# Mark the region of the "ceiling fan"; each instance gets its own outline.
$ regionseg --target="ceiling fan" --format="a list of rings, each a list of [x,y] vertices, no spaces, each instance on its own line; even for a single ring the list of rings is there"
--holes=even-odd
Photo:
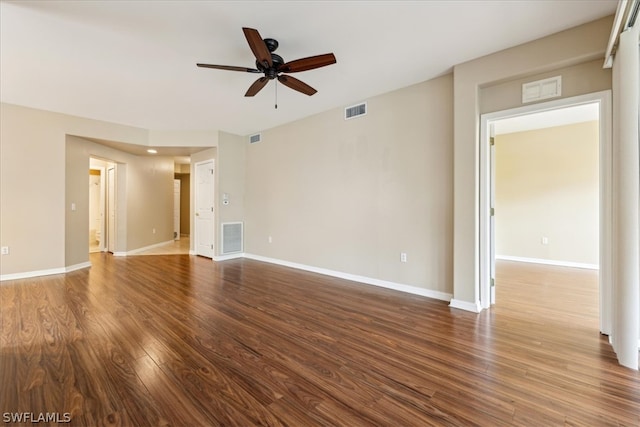
[[[285,62],[282,57],[274,53],[279,44],[277,40],[269,38],[263,39],[256,29],[248,28],[243,28],[244,35],[256,59],[254,68],[196,63],[198,67],[254,73],[264,73],[263,77],[258,78],[249,88],[245,94],[246,98],[254,96],[271,80],[275,79],[289,88],[310,96],[317,92],[314,88],[291,76],[281,73],[293,73],[315,69],[336,63],[336,59],[333,53],[318,55]]]

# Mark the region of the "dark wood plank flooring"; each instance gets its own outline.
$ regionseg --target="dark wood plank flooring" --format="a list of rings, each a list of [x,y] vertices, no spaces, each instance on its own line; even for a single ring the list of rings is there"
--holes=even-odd
[[[116,258],[105,254],[91,254],[92,268],[63,275],[4,282],[0,287],[0,409],[2,414],[47,413],[70,414],[72,426],[220,426],[286,425],[293,426],[640,426],[640,375],[618,365],[606,338],[598,334],[596,272],[548,267],[538,269],[515,263],[501,262],[498,269],[498,306],[478,315],[449,308],[448,303],[249,260],[235,260],[218,263],[202,258],[184,255]]]

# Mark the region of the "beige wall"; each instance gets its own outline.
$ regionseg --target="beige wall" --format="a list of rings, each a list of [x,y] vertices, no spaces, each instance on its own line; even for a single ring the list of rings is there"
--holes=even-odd
[[[218,158],[218,162],[216,170],[217,190],[215,203],[218,214],[216,217],[216,255],[220,255],[222,250],[220,232],[222,223],[229,222],[244,222],[245,204],[246,147],[247,138],[223,132],[219,132]],[[229,205],[223,205],[223,193],[228,194],[229,200]]]
[[[451,294],[452,272],[452,75],[443,77],[368,99],[368,115],[345,122],[343,108],[334,109],[287,125],[262,132],[262,142],[246,145],[246,253],[443,292]],[[400,252],[408,253],[408,263],[400,263]]]
[[[183,235],[191,235],[190,223],[191,211],[190,212],[191,203],[190,205],[191,196],[190,192],[191,184],[191,177],[190,173],[179,173],[175,175],[175,179],[180,179],[180,233]],[[190,165],[182,165],[187,167]]]
[[[68,206],[65,199],[66,183],[65,154],[66,134],[91,135],[95,137],[132,143],[146,141],[146,132],[141,129],[117,125],[5,104],[0,104],[0,237],[2,246],[10,246],[10,255],[1,256],[0,271],[2,275],[62,268],[75,263],[65,263],[65,225]],[[89,167],[88,161],[83,170],[81,182],[85,182],[86,172]],[[86,246],[84,236],[77,242]]]
[[[479,300],[479,172],[479,124],[480,106],[484,105],[486,109],[497,108],[506,109],[520,106],[521,88],[514,84],[501,88],[500,93],[482,92],[482,88],[546,73],[557,75],[556,71],[603,58],[612,24],[612,17],[607,17],[581,26],[461,64],[454,67],[454,259],[454,299],[458,306],[476,307]],[[585,78],[579,74],[568,74],[563,81],[563,86],[578,88],[571,96],[603,90],[602,80],[588,78],[581,82],[576,82]],[[605,88],[610,89],[610,77],[605,77]],[[569,96],[564,92],[563,97]]]
[[[66,197],[67,201],[66,236],[73,243],[66,245],[66,265],[73,265],[88,261],[88,246],[79,244],[82,239],[88,240],[88,191],[81,181],[81,177],[86,175],[91,156],[107,159],[117,164],[117,181],[116,252],[125,252],[173,239],[173,192],[174,160],[168,157],[134,156],[75,136],[67,136],[66,151]],[[76,204],[76,211],[70,211],[71,202]]]
[[[496,255],[594,265],[598,265],[599,195],[598,161],[599,145],[598,121],[593,121],[557,127],[499,135],[495,137],[496,181]],[[548,237],[548,244],[542,244],[542,237]]]
[[[602,56],[611,26],[610,17],[456,66],[453,74],[369,99],[369,116],[344,122],[341,108],[263,132],[263,142],[245,147],[246,182],[229,191],[245,193],[243,208],[233,202],[229,210],[220,209],[218,221],[229,212],[229,218],[245,217],[246,251],[261,255],[446,292],[453,292],[456,300],[473,303],[477,298],[478,268],[478,121],[481,105],[487,109],[519,106],[519,88],[516,80],[583,65],[600,77],[584,79],[582,73],[568,73],[562,83],[577,94],[597,91],[608,85],[608,74],[595,71],[591,63]],[[11,255],[2,257],[1,274],[57,268],[70,264],[63,250],[77,238],[65,239],[65,225],[69,220],[64,197],[66,172],[65,134],[147,145],[183,145],[184,141],[217,146],[224,133],[198,132],[156,132],[3,104],[1,115],[1,210],[0,229],[2,245],[11,247]],[[228,161],[240,166],[243,153],[230,146]],[[141,236],[127,236],[127,250],[147,240]],[[193,156],[193,160],[216,157],[214,148]],[[217,180],[224,182],[236,172],[223,167]],[[399,252],[408,252],[409,263],[399,263]],[[127,229],[148,228],[143,222]],[[11,187],[19,178],[25,185]],[[220,159],[216,169],[227,161]],[[124,168],[122,177],[131,173]]]
[[[486,113],[505,110],[522,105],[522,84],[561,75],[562,81],[562,97],[569,97],[611,89],[611,69],[604,69],[602,57],[594,60],[585,62],[570,66],[555,69],[545,72],[512,79],[502,82],[485,86],[480,89],[479,102],[479,113]]]
[[[115,160],[118,171],[118,228],[117,251],[124,252],[172,239],[172,220],[150,211],[163,212],[168,199],[169,213],[172,208],[171,196],[156,195],[156,185],[173,180],[173,160],[168,164],[164,158],[141,159],[88,141],[80,137],[101,139],[149,146],[149,134],[147,130],[7,104],[0,104],[0,245],[10,247],[10,254],[1,257],[0,274],[7,275],[58,270],[88,262],[88,190],[86,178],[90,155]],[[210,141],[217,144],[217,131]],[[71,203],[76,203],[76,211],[71,211]],[[171,133],[171,136],[179,139],[180,133]],[[198,133],[200,143],[203,133]]]

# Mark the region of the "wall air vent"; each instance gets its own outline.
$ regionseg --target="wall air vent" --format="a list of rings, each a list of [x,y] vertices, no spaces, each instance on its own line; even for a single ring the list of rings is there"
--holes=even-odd
[[[229,223],[222,223],[222,246],[221,251],[222,255],[243,252],[243,222],[231,222]]]
[[[561,76],[557,76],[555,77],[549,78],[532,82],[526,83],[522,85],[522,103],[526,103],[561,96]]]
[[[347,120],[365,115],[367,114],[367,103],[365,102],[360,104],[348,107],[345,108],[345,120]]]
[[[256,143],[261,142],[261,134],[259,133],[250,136],[250,141],[248,141],[252,144]]]

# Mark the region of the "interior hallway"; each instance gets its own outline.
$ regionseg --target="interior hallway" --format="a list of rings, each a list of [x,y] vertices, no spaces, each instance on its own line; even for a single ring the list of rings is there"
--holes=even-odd
[[[175,240],[169,243],[161,245],[145,251],[138,253],[134,254],[134,256],[139,255],[180,255],[189,254],[190,246],[190,236],[181,236],[180,240]]]

